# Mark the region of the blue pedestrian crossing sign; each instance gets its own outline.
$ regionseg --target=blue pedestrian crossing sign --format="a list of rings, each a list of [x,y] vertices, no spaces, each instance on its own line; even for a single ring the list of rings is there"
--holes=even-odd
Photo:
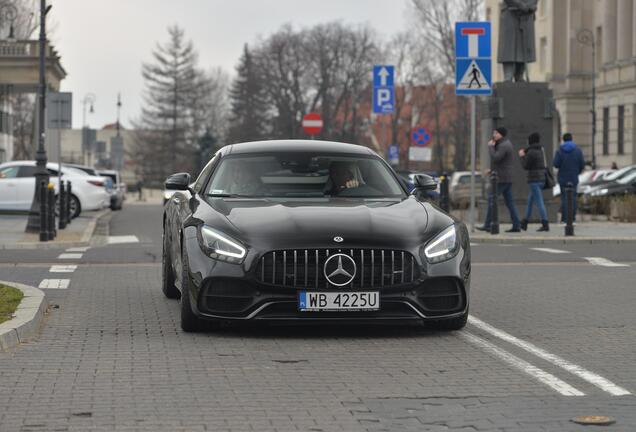
[[[389,114],[394,112],[394,66],[390,65],[374,65],[373,70],[373,91],[372,96],[373,112],[376,114]]]
[[[455,27],[456,55],[456,95],[492,95],[492,60],[491,37],[491,27],[490,22],[457,22]]]

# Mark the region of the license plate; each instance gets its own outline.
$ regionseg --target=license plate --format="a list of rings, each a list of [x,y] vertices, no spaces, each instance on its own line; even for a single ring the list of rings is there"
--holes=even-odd
[[[299,293],[299,311],[368,311],[379,310],[380,306],[380,301],[379,292],[305,292]]]

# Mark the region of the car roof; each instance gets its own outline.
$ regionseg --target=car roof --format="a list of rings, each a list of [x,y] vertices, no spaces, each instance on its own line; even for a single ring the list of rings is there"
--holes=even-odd
[[[367,147],[360,145],[329,141],[309,140],[271,140],[267,141],[258,141],[232,144],[221,148],[221,155],[272,152],[316,152],[369,155],[375,155],[377,154]]]

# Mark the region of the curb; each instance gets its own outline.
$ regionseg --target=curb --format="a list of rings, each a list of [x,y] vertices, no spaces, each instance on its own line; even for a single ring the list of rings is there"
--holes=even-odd
[[[597,244],[601,243],[624,244],[629,244],[636,243],[636,237],[587,237],[583,236],[579,237],[576,236],[568,237],[526,236],[486,235],[470,235],[470,240],[478,243],[497,244],[525,244],[529,243],[550,244],[570,244],[574,243],[585,244]]]
[[[88,222],[87,226],[82,235],[81,240],[77,241],[62,241],[54,240],[46,242],[18,243],[0,245],[0,250],[5,249],[54,249],[62,247],[78,247],[87,245],[90,241],[93,235],[99,220],[110,214],[111,210],[109,209],[103,209],[93,216],[92,220]]]
[[[41,326],[46,308],[45,296],[44,292],[34,287],[13,282],[4,281],[0,281],[0,283],[16,288],[23,292],[24,296],[17,308],[12,319],[0,324],[0,351],[6,351],[19,345],[31,339],[36,336]]]

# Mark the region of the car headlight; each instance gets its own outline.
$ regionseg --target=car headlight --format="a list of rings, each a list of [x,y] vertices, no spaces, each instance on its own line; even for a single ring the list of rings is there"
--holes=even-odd
[[[203,250],[212,258],[234,263],[238,263],[242,262],[246,255],[247,250],[242,244],[223,233],[203,224],[198,230],[200,243]]]
[[[424,249],[424,254],[428,262],[435,263],[445,261],[454,257],[459,252],[459,246],[457,232],[455,226],[451,225],[438,234],[433,240],[428,243]]]

